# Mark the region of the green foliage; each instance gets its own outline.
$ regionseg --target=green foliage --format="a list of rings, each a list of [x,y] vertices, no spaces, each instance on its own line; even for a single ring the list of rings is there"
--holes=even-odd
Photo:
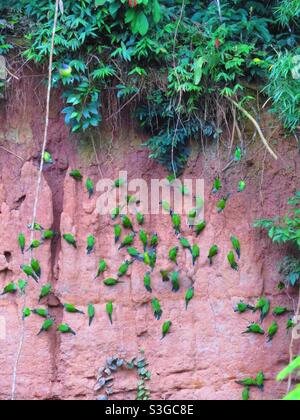
[[[282,381],[286,379],[290,375],[295,373],[299,375],[300,371],[300,356],[297,356],[282,372],[281,371],[277,377],[277,381]],[[289,401],[291,401],[300,400],[300,385],[299,383],[285,398],[284,396],[284,400]]]
[[[279,264],[279,273],[283,275],[287,284],[294,286],[298,283],[300,283],[300,260],[294,257],[285,257]]]

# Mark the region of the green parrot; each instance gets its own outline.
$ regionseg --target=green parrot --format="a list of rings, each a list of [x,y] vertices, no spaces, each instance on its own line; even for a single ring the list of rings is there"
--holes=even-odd
[[[119,278],[124,277],[127,273],[129,269],[130,265],[134,264],[133,263],[133,261],[126,261],[119,267],[118,276]]]
[[[144,215],[140,212],[137,212],[136,217],[137,222],[139,225],[143,225],[145,223],[145,219]]]
[[[219,249],[217,245],[215,245],[210,248],[208,258],[211,266],[213,263],[213,258],[219,253]]]
[[[94,184],[91,178],[87,178],[86,183],[86,188],[88,192],[89,196],[90,199],[93,196],[94,192]]]
[[[170,175],[166,177],[168,178],[166,178],[169,184],[174,184],[172,183],[176,180],[176,176],[173,174]]]
[[[133,231],[134,233],[134,230],[132,222],[128,216],[124,215],[121,218],[122,224],[125,229],[129,229]]]
[[[170,279],[170,272],[167,270],[161,270],[160,272],[162,279],[163,282],[168,282]]]
[[[238,271],[239,269],[237,262],[235,260],[235,256],[233,251],[230,251],[227,257],[228,261],[230,265],[233,270]]]
[[[174,264],[178,265],[177,259],[178,257],[179,247],[176,247],[172,248],[169,252],[169,259],[170,261],[176,263]]]
[[[294,328],[296,325],[294,322],[295,321],[291,318],[287,321],[286,328],[287,332],[289,332],[289,330]]]
[[[109,318],[111,324],[113,324],[112,316],[113,314],[113,303],[114,302],[110,301],[106,304],[106,312]]]
[[[277,334],[279,327],[277,322],[273,322],[271,326],[269,327],[268,332],[268,342],[271,342],[276,334]]]
[[[31,267],[38,278],[42,277],[41,276],[41,267],[39,261],[35,259],[32,259],[31,262]]]
[[[241,180],[238,185],[238,193],[239,193],[243,192],[246,188],[246,182],[243,180]]]
[[[66,303],[66,304],[63,305],[66,311],[66,312],[74,314],[80,314],[84,315],[84,312],[76,308],[74,305]]]
[[[119,280],[114,278],[108,278],[104,280],[104,282],[105,286],[112,287],[117,285],[121,283],[124,283]]]
[[[32,270],[31,266],[23,265],[21,265],[21,268],[23,272],[28,276],[26,277],[30,277],[32,278],[38,283],[39,280],[33,269]]]
[[[95,317],[95,308],[93,304],[89,304],[88,307],[87,314],[88,312],[89,322],[89,326],[91,326]]]
[[[145,265],[149,265],[150,267],[151,263],[151,259],[149,253],[150,252],[145,252],[143,255],[143,261]]]
[[[182,184],[179,188],[179,189],[183,196],[188,196],[190,193],[189,189],[187,189],[189,188],[183,185]]]
[[[114,183],[113,189],[116,188],[118,189],[125,185],[126,181],[127,180],[125,180],[121,178],[122,179],[117,179]]]
[[[150,272],[147,272],[144,278],[144,285],[146,289],[149,293],[152,293],[151,282],[151,276]]]
[[[196,244],[194,244],[192,248],[193,265],[195,266],[195,265],[197,261],[200,256],[200,249],[198,245]]]
[[[157,248],[159,239],[158,238],[158,234],[156,233],[154,233],[151,238],[150,242],[150,246],[152,249],[156,249]]]
[[[227,196],[228,197],[224,197],[218,201],[217,206],[217,212],[220,213],[224,211],[226,207],[228,199],[229,199],[230,195],[229,193]]]
[[[184,250],[185,249],[186,249],[190,251],[192,255],[192,248],[189,242],[186,238],[182,237],[181,236],[179,240]]]
[[[51,284],[48,284],[44,285],[41,289],[41,290],[39,298],[39,302],[46,297],[49,296],[52,291],[52,286]]]
[[[262,308],[261,309],[261,316],[260,318],[261,324],[264,320],[268,315],[270,311],[271,304],[270,300],[266,299],[265,298],[265,302]]]
[[[33,241],[27,250],[28,251],[33,250],[38,248],[42,245],[41,241],[37,240],[33,240]]]
[[[68,244],[72,246],[73,246],[76,250],[77,246],[76,240],[72,234],[65,234],[64,233],[63,238]]]
[[[200,235],[205,228],[206,227],[206,223],[207,222],[203,221],[202,222],[196,225],[195,227],[195,231],[197,238]]]
[[[281,291],[285,289],[286,288],[286,284],[285,283],[281,281],[281,282],[278,283],[277,288],[280,292]]]
[[[128,205],[131,204],[139,204],[140,202],[136,197],[132,195],[128,195],[126,198],[127,203]]]
[[[91,235],[89,237],[88,235],[87,242],[87,255],[89,255],[93,252],[95,245],[95,237]]]
[[[257,302],[253,311],[256,312],[258,310],[262,310],[267,303],[268,302],[266,298],[265,297],[261,297]]]
[[[139,234],[140,240],[144,247],[144,248],[145,253],[148,245],[148,236],[146,232],[142,229],[141,229]]]
[[[241,246],[239,241],[237,237],[233,236],[231,236],[231,241],[234,249],[239,259],[240,259],[241,255]]]
[[[31,311],[30,308],[27,307],[23,309],[23,313],[22,318],[23,321],[31,315]]]
[[[55,236],[55,232],[52,230],[46,230],[43,232],[42,239],[43,241],[48,240],[50,240],[54,238]]]
[[[237,162],[241,161],[242,157],[242,151],[240,147],[237,147],[235,151],[234,160]]]
[[[157,255],[155,251],[153,250],[149,252],[150,264],[149,264],[152,270],[153,271],[156,265],[157,259]]]
[[[174,292],[178,292],[180,289],[180,275],[178,271],[175,271],[170,274],[170,278],[172,285],[172,291]]]
[[[172,323],[171,321],[167,321],[163,324],[162,329],[162,338],[163,340],[170,331],[171,325],[172,327]]]
[[[256,379],[252,378],[247,378],[243,379],[235,382],[239,385],[247,387],[257,387],[257,383]]]
[[[70,176],[76,181],[81,182],[83,178],[83,177],[80,171],[76,169],[74,171],[73,169],[70,173]]]
[[[253,334],[264,335],[265,333],[263,329],[256,323],[253,323],[247,327],[247,330],[242,334],[247,334],[251,333]]]
[[[243,391],[242,396],[242,400],[244,401],[248,401],[250,398],[250,387],[248,386],[246,386]]]
[[[222,188],[222,184],[220,178],[218,177],[216,177],[214,183],[212,190],[212,193],[215,194]]]
[[[241,314],[242,314],[249,310],[254,310],[254,307],[250,305],[245,303],[242,301],[239,302],[241,303],[238,303],[234,310],[234,312]]]
[[[28,226],[28,229],[33,230],[40,232],[44,231],[44,229],[39,223],[35,222],[34,223],[33,225],[31,224],[26,225]]]
[[[195,224],[195,220],[197,216],[197,212],[198,213],[196,208],[194,209],[192,209],[188,214],[188,223],[189,227],[191,227]]]
[[[22,279],[19,279],[18,281],[18,285],[21,295],[24,295],[25,294],[25,290],[28,284],[28,282]]]
[[[278,316],[285,315],[285,314],[293,312],[294,311],[292,311],[285,307],[279,307],[281,306],[277,307],[273,310],[273,314],[274,316]]]
[[[123,249],[124,248],[128,247],[133,244],[135,238],[135,234],[133,233],[125,237],[120,246],[119,245],[119,250]]]
[[[116,244],[118,243],[122,234],[122,229],[121,225],[117,224],[114,227],[115,243]]]
[[[185,298],[186,309],[187,311],[190,302],[193,298],[195,293],[195,290],[193,286],[189,288],[186,293]]]
[[[140,261],[144,261],[144,256],[141,255],[139,251],[135,248],[133,247],[129,247],[127,250],[128,253],[131,257]]]
[[[153,298],[151,304],[152,304],[152,308],[154,312],[154,316],[156,320],[160,320],[161,316],[162,316],[163,312],[161,308],[161,305],[158,299],[157,298]]]
[[[74,330],[72,330],[72,328],[67,324],[61,324],[57,327],[57,331],[63,334],[71,334],[75,336],[76,336],[76,334]]]
[[[181,217],[177,214],[173,214],[172,212],[172,219],[173,227],[175,231],[176,235],[179,235],[181,230]]]
[[[46,319],[43,324],[40,331],[37,335],[39,336],[40,335],[44,332],[48,332],[53,326],[54,324],[54,320],[50,318],[48,319]]]
[[[48,310],[43,308],[38,308],[36,309],[32,309],[32,313],[40,317],[44,318],[48,318],[49,314]]]
[[[25,236],[23,233],[20,233],[18,237],[18,241],[20,249],[22,253],[23,255],[25,250],[26,245],[26,241]]]
[[[172,212],[170,204],[166,201],[161,201],[160,204],[162,206],[163,210],[164,210],[171,215],[172,215]]]
[[[94,279],[95,280],[99,277],[105,272],[107,268],[107,264],[105,260],[100,260],[98,267],[98,268],[97,274]]]
[[[265,376],[263,372],[261,371],[260,371],[257,376],[256,379],[256,384],[259,389],[263,391],[264,389]]]
[[[45,164],[53,164],[54,162],[54,161],[51,154],[47,151],[45,151],[43,155],[43,159]]]
[[[116,220],[119,215],[120,215],[121,209],[119,206],[117,207],[113,210],[111,214],[112,220]]]
[[[17,286],[12,282],[10,283],[4,287],[3,292],[2,291],[1,296],[8,294],[13,294],[17,292]]]

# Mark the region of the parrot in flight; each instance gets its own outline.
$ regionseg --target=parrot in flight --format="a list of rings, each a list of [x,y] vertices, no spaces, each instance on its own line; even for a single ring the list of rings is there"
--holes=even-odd
[[[237,262],[235,260],[235,256],[233,251],[230,251],[227,257],[228,261],[230,265],[233,270],[238,271],[239,269]]]
[[[25,236],[23,233],[20,233],[18,239],[19,246],[22,253],[23,255],[25,250],[26,245],[26,241]]]
[[[172,248],[169,252],[169,259],[170,261],[176,263],[174,264],[178,265],[178,262],[177,261],[179,248],[177,247]]]
[[[241,255],[241,246],[239,241],[237,237],[233,236],[231,236],[231,241],[234,249],[239,259],[240,259]]]
[[[87,242],[87,255],[89,255],[93,252],[95,244],[95,240],[94,236],[90,235],[89,237],[88,235]]]
[[[119,241],[122,233],[122,229],[121,225],[117,224],[114,227],[115,243],[116,245]]]
[[[196,225],[195,227],[195,231],[197,238],[200,235],[205,228],[206,227],[206,223],[207,222],[203,221],[202,222]]]
[[[39,280],[37,276],[31,266],[23,265],[21,265],[21,268],[23,272],[28,276],[26,277],[30,277],[33,278],[38,284]]]
[[[83,178],[83,177],[80,171],[76,169],[74,171],[73,169],[70,173],[70,176],[76,181],[81,182]]]
[[[152,308],[154,312],[154,316],[156,320],[160,320],[161,317],[163,312],[161,308],[161,305],[158,299],[156,298],[154,298],[151,303],[152,303]]]
[[[2,291],[1,296],[8,294],[15,294],[17,291],[17,286],[12,282],[10,283],[4,287],[3,292]]]
[[[89,198],[93,198],[92,197],[94,193],[94,184],[91,178],[87,178],[86,183],[86,188],[88,192],[89,196]]]
[[[105,260],[100,260],[98,267],[98,268],[97,274],[94,279],[95,280],[99,277],[105,272],[107,268],[107,264]]]
[[[110,301],[106,304],[106,312],[109,318],[111,324],[113,324],[112,316],[113,314],[113,303],[114,302]]]
[[[162,338],[163,340],[170,331],[171,325],[172,327],[172,323],[171,321],[167,321],[163,324],[162,331]]]
[[[95,308],[93,304],[89,304],[88,307],[88,311],[87,309],[89,320],[89,326],[91,326],[93,322],[95,315]]]
[[[46,297],[49,296],[52,291],[52,286],[51,284],[48,284],[44,285],[41,289],[41,290],[39,298],[39,302]]]
[[[264,335],[265,333],[263,329],[256,323],[253,323],[247,327],[247,330],[242,334],[248,334],[252,333],[253,334]]]
[[[212,193],[215,194],[222,188],[222,184],[220,178],[218,177],[216,177],[214,183],[212,190]]]
[[[66,311],[66,312],[74,314],[80,314],[84,315],[84,312],[76,308],[74,305],[66,303],[66,304],[63,305]]]
[[[213,259],[219,252],[218,246],[216,245],[215,245],[210,248],[208,258],[211,266],[213,263]]]
[[[172,285],[172,291],[174,292],[178,292],[180,289],[180,276],[178,271],[175,271],[170,274],[170,278]]]
[[[57,327],[57,331],[63,334],[71,334],[75,336],[76,336],[76,334],[74,330],[72,330],[72,328],[67,324],[61,324]]]
[[[200,256],[200,249],[198,245],[196,244],[194,244],[192,248],[193,265],[195,266],[195,265],[197,261]]]
[[[135,233],[131,234],[125,237],[120,246],[119,245],[119,250],[123,249],[124,248],[128,247],[133,244],[135,238],[135,234],[133,234]]]
[[[77,246],[76,240],[72,234],[65,234],[64,233],[63,238],[68,244],[72,246],[73,246],[76,250]]]
[[[268,342],[271,342],[276,334],[277,334],[279,327],[277,322],[273,322],[271,326],[269,327],[268,332]]]
[[[151,282],[151,276],[150,272],[147,272],[144,278],[144,285],[146,289],[149,293],[152,293]]]
[[[51,318],[47,319],[46,319],[43,324],[38,334],[37,334],[38,336],[42,334],[43,332],[47,332],[52,328],[54,324],[54,320]]]

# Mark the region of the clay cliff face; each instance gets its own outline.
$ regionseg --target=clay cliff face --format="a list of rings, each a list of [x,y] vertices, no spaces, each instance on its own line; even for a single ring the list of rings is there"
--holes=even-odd
[[[58,238],[51,243],[46,243],[34,254],[42,263],[42,283],[51,282],[54,292],[46,302],[57,323],[67,322],[77,331],[77,336],[60,336],[54,331],[36,337],[43,320],[33,315],[26,320],[23,350],[20,357],[17,378],[17,399],[97,399],[94,389],[98,369],[104,365],[107,357],[117,354],[129,358],[139,355],[139,349],[144,349],[153,376],[148,385],[153,399],[240,399],[242,389],[234,382],[246,376],[255,376],[262,369],[268,379],[264,394],[254,388],[252,399],[281,398],[286,387],[275,382],[276,373],[288,362],[289,337],[285,329],[286,318],[279,319],[280,330],[273,342],[266,344],[266,338],[240,335],[251,321],[257,320],[257,316],[250,313],[240,316],[233,313],[233,308],[241,299],[253,304],[264,293],[275,305],[293,306],[286,294],[278,291],[276,287],[280,279],[275,266],[286,250],[271,245],[266,236],[251,227],[256,218],[285,214],[287,200],[299,186],[299,155],[292,140],[286,140],[279,134],[273,140],[281,158],[276,162],[266,155],[258,140],[249,146],[245,162],[224,172],[224,193],[234,189],[240,179],[247,175],[247,191],[241,194],[233,194],[224,213],[217,214],[210,190],[214,175],[227,164],[224,145],[206,144],[204,154],[200,147],[193,154],[185,174],[189,178],[204,178],[206,189],[205,213],[207,228],[200,237],[201,259],[194,270],[189,253],[181,252],[179,260],[182,282],[179,293],[171,293],[169,284],[162,283],[159,273],[161,269],[172,268],[167,259],[167,250],[178,244],[168,216],[147,216],[145,229],[159,234],[160,240],[158,264],[152,279],[154,295],[160,298],[164,312],[163,319],[173,320],[172,333],[160,342],[162,322],[154,319],[150,303],[152,297],[143,287],[144,265],[135,262],[124,282],[111,290],[105,287],[100,280],[92,281],[100,258],[106,258],[109,268],[106,276],[115,275],[127,252],[119,253],[114,245],[113,222],[107,217],[100,217],[96,209],[97,194],[90,201],[84,188],[68,176],[69,169],[79,168],[85,176],[91,176],[96,182],[100,177],[91,145],[84,140],[71,138],[59,112],[61,103],[53,94],[48,149],[53,155],[56,164],[44,170],[37,220],[44,226],[51,227],[61,233],[74,233],[78,242],[78,250],[74,249]],[[25,227],[31,222],[43,127],[44,103],[44,87],[33,78],[28,78],[15,88],[7,102],[1,102],[0,140],[0,192],[0,287],[21,277],[20,265],[29,258],[20,254],[17,243],[18,232],[25,232],[28,240],[31,233]],[[129,178],[162,178],[166,175],[163,169],[148,159],[148,153],[140,146],[144,138],[125,120],[112,128],[108,122],[104,133],[95,136],[97,151],[105,177],[117,178],[120,170],[127,170]],[[0,316],[6,327],[6,337],[0,337],[0,399],[9,399],[11,394],[12,374],[22,331],[21,313],[23,300],[18,295],[0,297]],[[133,399],[136,394],[136,377],[134,373],[120,372],[115,378],[113,399]],[[239,237],[242,247],[242,257],[238,274],[229,268],[227,260],[232,233]],[[85,311],[90,301],[95,305],[97,314],[93,324],[89,329],[86,316],[65,314],[61,306],[66,301]],[[27,289],[26,306],[36,308],[40,288],[31,281]],[[187,312],[184,307],[184,295],[192,280],[195,281],[195,296]],[[216,242],[221,251],[211,268],[207,262],[207,251]],[[95,253],[86,257],[86,237],[92,233],[97,239]],[[111,326],[105,313],[105,304],[110,298],[115,304],[114,322]],[[263,325],[267,329],[273,320],[271,314]],[[267,137],[273,132],[266,122],[265,129]],[[187,227],[184,235],[194,240]]]

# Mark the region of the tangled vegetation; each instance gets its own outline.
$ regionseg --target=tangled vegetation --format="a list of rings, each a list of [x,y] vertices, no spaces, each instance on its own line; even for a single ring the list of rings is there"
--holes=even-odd
[[[116,105],[116,112],[131,104],[133,113],[150,138],[146,145],[151,151],[151,156],[178,174],[185,165],[189,155],[189,140],[203,137],[217,139],[233,117],[233,103],[228,98],[251,110],[256,104],[257,90],[271,99],[272,110],[279,115],[287,129],[296,131],[300,123],[300,77],[297,78],[300,60],[298,60],[300,31],[297,19],[299,15],[299,1],[257,1],[235,0],[226,1],[154,0],[84,0],[78,1],[64,0],[61,4],[61,11],[55,38],[54,86],[63,87],[63,95],[66,105],[63,112],[72,131],[76,132],[99,126],[112,102]],[[8,53],[16,47],[21,53],[23,58],[41,65],[48,60],[55,5],[47,0],[20,0],[12,2],[1,1],[3,18],[0,22],[0,54]]]

